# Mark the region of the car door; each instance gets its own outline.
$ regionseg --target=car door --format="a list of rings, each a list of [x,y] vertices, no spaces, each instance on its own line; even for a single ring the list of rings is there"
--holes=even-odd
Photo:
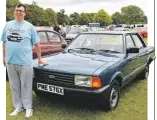
[[[47,34],[51,47],[52,52],[55,53],[62,51],[61,45],[62,43],[61,42],[61,38],[57,33],[50,31],[48,31]]]
[[[45,31],[41,31],[37,32],[40,42],[41,52],[42,57],[43,56],[51,54],[49,52],[49,50],[51,47],[50,43],[49,43],[47,35]]]
[[[147,48],[144,42],[143,43],[143,39],[138,35],[140,34],[132,34],[132,37],[135,43],[135,46],[139,48],[139,52],[137,57],[138,57],[136,65],[136,69],[139,69],[140,71],[140,68],[144,67],[145,64],[147,60],[148,55],[147,52]]]
[[[125,63],[126,61],[125,68],[123,70],[124,77],[127,78],[128,76],[132,76],[131,75],[134,71],[134,70],[136,67],[137,57],[137,53],[128,53],[125,58]],[[125,47],[126,49],[129,48],[135,47],[135,44],[130,34],[126,34],[125,39]],[[125,83],[126,81],[126,83],[130,81],[126,80]]]

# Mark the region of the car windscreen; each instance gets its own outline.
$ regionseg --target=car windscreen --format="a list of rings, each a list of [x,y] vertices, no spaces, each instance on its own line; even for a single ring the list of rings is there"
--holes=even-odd
[[[95,50],[114,51],[118,53],[122,53],[123,51],[123,36],[118,34],[100,34],[96,33],[98,34],[82,34],[77,37],[69,46],[67,49],[73,49],[82,48],[86,48]]]

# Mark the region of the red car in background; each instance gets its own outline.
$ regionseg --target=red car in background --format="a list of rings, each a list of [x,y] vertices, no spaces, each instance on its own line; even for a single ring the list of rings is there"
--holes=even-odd
[[[62,44],[66,44],[67,46],[67,43],[63,37],[58,33],[54,31],[47,28],[36,28],[37,33],[40,40],[41,54],[41,56],[43,56],[59,52],[63,51],[62,50]],[[33,59],[37,58],[37,54],[35,50],[35,48],[33,48]]]
[[[148,32],[147,31],[147,27],[136,27],[135,30],[137,32],[144,38],[145,37],[147,37]]]

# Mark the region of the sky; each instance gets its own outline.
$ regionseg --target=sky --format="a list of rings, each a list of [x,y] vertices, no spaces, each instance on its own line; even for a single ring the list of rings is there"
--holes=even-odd
[[[120,12],[122,7],[130,5],[135,5],[141,8],[144,12],[147,17],[148,15],[148,0],[34,0],[39,6],[45,9],[47,8],[51,8],[57,12],[58,11],[60,11],[60,9],[64,9],[66,14],[70,15],[71,14],[75,12],[82,13],[82,12],[89,13],[95,13],[99,11],[100,9],[104,9],[107,13],[111,15],[116,12]],[[31,4],[33,0],[19,0],[23,3]]]

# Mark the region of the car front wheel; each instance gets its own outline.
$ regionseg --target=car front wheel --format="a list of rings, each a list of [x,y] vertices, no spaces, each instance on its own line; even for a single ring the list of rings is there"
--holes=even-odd
[[[103,102],[104,105],[106,110],[114,110],[117,106],[119,101],[120,89],[119,85],[117,81],[114,81],[116,82],[112,83],[110,88],[109,93],[107,97],[104,97],[104,104]]]

